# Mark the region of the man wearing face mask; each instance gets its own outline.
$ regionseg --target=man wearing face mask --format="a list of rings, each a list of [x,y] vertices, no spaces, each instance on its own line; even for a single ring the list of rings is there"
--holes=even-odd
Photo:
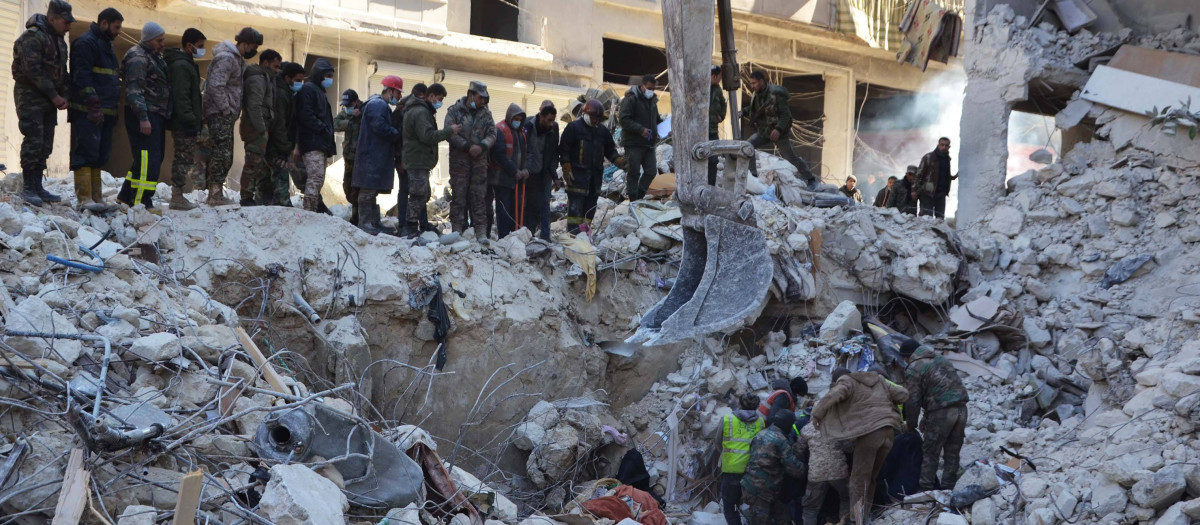
[[[63,0],[51,0],[46,14],[35,14],[25,24],[26,29],[14,44],[12,71],[14,82],[13,92],[19,129],[23,137],[20,153],[20,160],[23,178],[22,198],[30,205],[41,206],[46,202],[60,202],[62,198],[46,191],[42,185],[43,172],[53,147],[54,129],[57,124],[57,111],[66,110],[68,106],[67,46],[63,38],[74,21],[71,5]]]
[[[524,208],[529,195],[528,186],[529,172],[526,168],[527,150],[527,136],[523,127],[526,116],[525,112],[519,105],[512,103],[507,110],[505,121],[497,125],[497,139],[490,150],[491,162],[489,184],[494,188],[495,216],[498,238],[502,239],[514,230],[525,226]]]
[[[108,8],[101,12],[89,31],[78,38],[71,44],[70,69],[73,88],[71,108],[67,118],[71,125],[71,150],[70,167],[73,172],[78,207],[95,212],[105,212],[100,179],[101,168],[107,163],[111,150],[112,133],[117,121],[117,110],[120,99],[119,63],[112,46],[112,41],[121,31],[123,16],[116,9]]]
[[[407,208],[407,220],[408,228],[401,234],[414,236],[427,226],[425,217],[421,212],[426,206],[431,194],[428,175],[438,162],[438,143],[447,140],[453,135],[461,132],[463,128],[461,124],[449,124],[444,129],[438,130],[435,117],[437,109],[441,107],[447,94],[443,85],[435,83],[428,87],[427,94],[424,98],[413,98],[406,103],[403,124],[403,157],[405,172],[408,177],[409,202]],[[419,224],[420,229],[413,229],[413,224]]]
[[[294,145],[289,134],[289,128],[292,117],[294,93],[298,92],[303,85],[306,75],[302,65],[291,62],[283,62],[275,79],[274,85],[275,91],[274,108],[267,148],[267,160],[272,172],[269,191],[263,198],[263,204],[290,206],[290,178],[293,167],[291,161]]]
[[[245,159],[240,181],[240,205],[245,206],[254,206],[260,204],[270,191],[269,184],[271,170],[266,158],[266,150],[269,138],[268,134],[274,118],[274,78],[278,73],[282,60],[281,54],[272,49],[266,49],[259,57],[259,63],[246,67],[243,78],[243,113],[240,121],[239,132],[244,143]]]
[[[195,59],[205,57],[206,36],[196,28],[189,28],[183,32],[181,48],[166,49],[164,57],[167,64],[171,90],[171,101],[172,113],[169,127],[172,133],[174,152],[171,177],[172,193],[169,209],[183,211],[194,209],[196,205],[185,199],[184,188],[189,174],[193,175],[193,186],[195,190],[204,189],[203,166],[197,160],[198,139],[203,123],[202,97],[200,87],[201,79]]]
[[[359,210],[357,189],[352,185],[358,143],[361,126],[363,120],[362,111],[364,104],[360,99],[358,93],[352,89],[346,89],[341,96],[341,109],[334,118],[334,131],[343,133],[342,150],[344,168],[342,188],[352,211],[350,222],[358,225]]]
[[[303,183],[304,209],[313,212],[320,212],[321,197],[320,193],[324,183],[328,158],[336,154],[332,107],[325,92],[333,86],[334,69],[327,59],[320,58],[315,61],[307,81],[295,96],[294,103],[294,112],[291,135],[296,146],[293,157],[298,166]]]
[[[469,222],[474,229],[477,241],[485,243],[490,233],[487,227],[490,205],[487,201],[488,152],[496,140],[496,129],[494,119],[486,104],[489,97],[486,85],[477,81],[472,81],[465,96],[449,108],[444,122],[446,127],[456,124],[462,126],[462,132],[449,137],[450,148],[449,167],[451,191],[450,219],[455,232],[465,232]]]
[[[257,55],[257,47],[263,43],[263,35],[254,29],[247,27],[238,32],[234,42],[223,41],[215,46],[213,60],[207,71],[204,94],[204,116],[210,135],[210,158],[207,165],[206,184],[209,194],[206,203],[211,206],[227,205],[234,203],[224,196],[224,185],[229,171],[233,163],[233,148],[234,124],[242,110],[245,61]]]
[[[122,74],[125,84],[125,124],[134,161],[117,196],[117,201],[131,207],[141,204],[148,210],[155,209],[153,199],[165,150],[165,138],[166,124],[170,116],[170,90],[166,64],[161,55],[165,45],[165,30],[156,22],[148,22],[143,26],[141,41],[126,53],[122,65]]]
[[[630,201],[643,199],[657,173],[657,163],[655,149],[657,138],[657,126],[662,120],[658,112],[658,99],[655,92],[656,82],[654,75],[644,75],[640,86],[631,87],[628,95],[621,101],[619,117],[622,131],[621,143],[630,164],[626,174],[626,192]]]
[[[552,101],[546,100],[541,103],[539,112],[535,119],[528,119],[525,125],[529,146],[529,154],[526,167],[530,174],[528,181],[530,199],[525,208],[526,224],[532,231],[536,231],[541,239],[550,241],[550,203],[552,187],[560,184],[561,180],[557,173],[558,165],[559,127],[557,121],[557,110]]]
[[[382,94],[372,96],[361,108],[361,128],[355,142],[359,145],[353,165],[352,186],[357,191],[358,227],[372,236],[383,231],[379,208],[376,202],[377,196],[382,193],[389,193],[393,190],[395,175],[395,157],[393,148],[396,138],[401,132],[392,125],[391,106],[398,104],[403,94],[403,81],[399,76],[389,75],[382,80]]]
[[[573,235],[579,233],[581,226],[590,223],[595,214],[595,210],[603,180],[604,159],[608,159],[624,170],[628,165],[624,158],[619,156],[611,132],[602,124],[604,109],[599,101],[592,99],[585,103],[582,112],[582,118],[573,121],[564,128],[559,148],[559,156],[562,166],[563,177],[567,185],[568,205],[568,230]]]

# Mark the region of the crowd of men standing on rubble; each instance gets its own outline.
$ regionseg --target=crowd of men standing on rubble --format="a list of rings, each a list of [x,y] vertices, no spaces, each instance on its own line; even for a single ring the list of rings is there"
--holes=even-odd
[[[301,191],[304,210],[329,213],[321,197],[327,167],[338,152],[334,133],[343,132],[343,189],[352,210],[350,220],[369,234],[385,232],[376,198],[398,189],[398,230],[387,232],[408,237],[437,229],[429,223],[426,206],[431,197],[430,174],[438,161],[438,143],[449,142],[450,224],[456,233],[472,228],[477,239],[497,238],[524,227],[549,241],[551,190],[565,186],[568,198],[567,227],[572,234],[587,226],[595,215],[606,160],[626,171],[626,196],[631,200],[643,199],[659,170],[654,148],[660,140],[656,77],[648,74],[626,92],[616,111],[623,155],[619,154],[604,106],[597,99],[584,101],[560,130],[557,107],[547,99],[531,117],[517,104],[511,104],[502,123],[493,121],[486,84],[471,81],[466,95],[449,104],[440,129],[436,118],[448,95],[442,84],[416,84],[406,96],[403,79],[388,75],[366,101],[353,90],[344,91],[336,114],[327,94],[334,84],[335,69],[326,59],[317,59],[308,71],[268,48],[259,53],[264,35],[246,26],[232,39],[213,44],[196,27],[183,30],[180,47],[166,49],[164,28],[153,20],[143,25],[140,40],[118,61],[113,46],[125,19],[114,7],[102,10],[88,31],[67,46],[64,38],[75,19],[67,0],[51,0],[46,14],[33,15],[14,45],[14,98],[22,140],[20,151],[24,201],[35,206],[63,201],[42,186],[59,111],[67,111],[71,135],[70,161],[78,207],[101,214],[114,208],[103,197],[101,171],[110,159],[114,130],[121,119],[129,139],[132,161],[115,201],[161,213],[154,200],[169,129],[174,148],[169,209],[186,211],[197,207],[184,196],[189,178],[194,189],[207,190],[206,206],[222,206],[236,203],[225,195],[225,183],[233,165],[235,124],[243,144],[245,161],[240,177],[240,205],[290,205],[290,183]],[[750,74],[751,104],[738,116],[749,120],[755,148],[772,143],[812,190],[819,180],[792,148],[789,93],[759,70]],[[890,206],[915,210],[919,192],[922,211],[941,216],[945,200],[936,158],[926,158],[913,181],[884,199]],[[710,103],[710,139],[715,139],[728,107],[720,87],[721,69],[713,66]],[[196,61],[211,52],[212,58],[203,82]],[[709,183],[715,184],[717,159],[709,164]],[[842,190],[854,198],[853,180]],[[927,193],[928,180],[940,181]]]
[[[736,410],[722,417],[720,430],[713,443],[721,469],[720,495],[725,521],[731,525],[756,525],[850,523],[861,525],[869,522],[873,504],[885,504],[925,490],[953,489],[960,474],[960,454],[966,431],[968,394],[953,364],[932,348],[908,338],[898,346],[902,361],[886,367],[875,364],[864,370],[854,371],[841,367],[831,370],[830,387],[819,399],[811,396],[804,378],[778,379],[771,384],[773,391],[764,400],[752,392],[718,394],[735,398]]]

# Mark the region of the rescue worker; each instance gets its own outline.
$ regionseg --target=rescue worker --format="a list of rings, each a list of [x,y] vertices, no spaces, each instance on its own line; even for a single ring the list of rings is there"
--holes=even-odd
[[[153,196],[158,182],[161,165],[164,158],[166,125],[170,115],[170,89],[166,64],[161,55],[165,45],[165,30],[158,24],[152,21],[143,25],[140,43],[129,49],[125,55],[122,64],[122,76],[125,86],[125,125],[133,158],[131,167],[117,196],[117,201],[131,207],[141,204],[148,210],[154,210]]]
[[[604,111],[601,103],[593,98],[584,104],[581,118],[574,120],[565,127],[560,141],[559,154],[564,180],[567,186],[568,206],[567,222],[569,233],[573,235],[578,234],[582,225],[590,223],[595,214],[595,210],[603,180],[604,159],[608,159],[620,168],[628,167],[625,159],[619,156],[611,133],[601,122]]]
[[[14,101],[20,131],[23,137],[20,154],[23,183],[22,197],[28,204],[41,207],[45,202],[54,203],[61,202],[62,198],[45,190],[42,183],[48,157],[52,154],[54,131],[58,118],[56,112],[68,109],[67,43],[63,39],[74,20],[71,5],[63,0],[50,0],[46,14],[35,14],[25,24],[26,29],[14,42],[12,68]]]
[[[334,131],[343,133],[342,152],[344,167],[342,188],[347,201],[351,206],[352,211],[350,220],[351,224],[358,224],[360,210],[358,200],[358,192],[353,183],[355,168],[355,162],[362,120],[362,111],[363,103],[355,89],[346,89],[341,96],[339,113],[334,117]]]
[[[793,412],[802,407],[798,406],[796,392],[803,392],[798,395],[807,395],[807,383],[803,378],[797,377],[791,380],[783,379],[776,379],[772,383],[773,392],[759,404],[759,411],[764,417],[768,425],[772,424],[774,416],[783,411]]]
[[[169,206],[172,210],[186,211],[197,207],[183,195],[188,177],[192,176],[193,190],[205,189],[205,166],[197,160],[200,137],[203,126],[203,104],[201,90],[201,79],[195,59],[204,57],[206,53],[206,36],[196,28],[189,28],[183,32],[180,48],[166,49],[164,59],[167,64],[171,91],[171,118],[169,124],[172,136],[174,151],[171,176],[172,196]]]
[[[889,207],[889,203],[893,191],[898,180],[894,175],[887,178],[886,186],[877,193],[873,203],[873,207]]]
[[[863,204],[863,197],[861,191],[856,188],[857,180],[856,176],[850,175],[846,180],[845,184],[838,190],[840,193],[858,204]]]
[[[951,190],[952,181],[957,180],[958,175],[951,175],[951,158],[949,154],[951,143],[949,138],[943,137],[938,140],[935,150],[923,156],[916,174],[915,187],[909,192],[914,201],[919,201],[919,214],[923,216],[933,216],[940,219],[944,218],[945,212],[946,199]]]
[[[749,119],[749,125],[757,130],[748,140],[757,149],[771,141],[778,149],[780,156],[795,166],[800,177],[807,183],[810,190],[814,190],[819,182],[818,178],[812,173],[806,161],[795,154],[790,139],[792,123],[791,111],[789,105],[790,94],[781,86],[769,84],[765,72],[757,70],[751,73],[750,85],[753,95],[749,106],[742,111],[740,116]],[[756,160],[750,164],[752,173],[758,176]]]
[[[441,236],[441,232],[429,225],[427,219],[427,209],[417,210],[419,220],[409,224],[407,215],[409,195],[408,177],[403,162],[403,132],[404,110],[410,100],[421,98],[426,98],[428,91],[428,86],[423,83],[416,83],[408,95],[404,96],[392,109],[391,118],[393,127],[402,132],[395,137],[393,147],[394,163],[398,178],[397,206],[387,213],[398,217],[398,230],[395,235],[406,236],[410,233],[416,234],[422,231],[424,226]]]
[[[240,205],[245,206],[254,206],[260,204],[270,190],[271,169],[266,156],[270,131],[273,123],[275,104],[275,78],[281,66],[282,58],[278,52],[272,49],[266,49],[259,57],[259,62],[246,67],[243,76],[242,116],[239,127],[239,132],[244,143],[245,158],[240,181]]]
[[[657,126],[662,120],[658,111],[658,98],[655,92],[656,86],[656,79],[654,75],[644,75],[640,85],[631,87],[628,95],[621,100],[619,112],[619,122],[622,132],[621,141],[629,167],[626,171],[626,194],[630,201],[642,200],[658,172],[655,148],[657,140]]]
[[[853,461],[850,477],[850,512],[855,524],[863,524],[869,515],[879,472],[891,448],[895,432],[903,427],[896,405],[908,400],[908,393],[904,388],[891,384],[875,372],[851,372],[844,368],[836,368],[832,374],[832,385],[827,393],[813,409],[813,422],[825,438],[833,440],[853,440]]]
[[[463,127],[459,124],[450,124],[438,131],[435,118],[436,112],[442,105],[447,93],[443,85],[435,83],[429,86],[427,94],[424,98],[414,98],[406,104],[403,123],[403,158],[405,171],[408,177],[409,202],[407,208],[407,222],[411,224],[426,221],[423,211],[431,195],[429,180],[430,171],[435,167],[438,161],[438,143],[447,140],[453,135],[462,131]]]
[[[839,520],[849,512],[849,490],[848,479],[850,474],[842,441],[826,438],[814,424],[802,426],[800,433],[800,446],[808,453],[807,485],[803,500],[802,521],[803,525],[816,525]],[[830,491],[837,493],[839,504],[839,510],[836,517],[826,516],[824,521],[818,521],[825,498]]]
[[[952,489],[958,479],[960,467],[960,454],[965,436],[969,396],[953,364],[946,358],[914,340],[908,338],[901,346],[901,354],[908,362],[904,383],[910,394],[909,400],[905,405],[905,420],[910,432],[919,428],[923,437],[921,473],[919,484],[922,491],[938,488],[938,474],[939,459],[944,460],[940,487]]]
[[[124,16],[111,6],[100,12],[95,23],[91,24],[90,29],[71,44],[70,69],[73,88],[71,108],[67,116],[71,126],[71,147],[70,168],[73,172],[76,198],[79,207],[95,212],[106,212],[102,191],[101,173],[111,154],[112,134],[118,119],[117,112],[121,94],[119,71],[120,66],[111,43],[121,31]]]
[[[911,196],[915,193],[916,175],[918,170],[918,166],[908,165],[906,171],[904,178],[897,182],[889,200],[888,207],[892,207],[900,210],[901,212],[916,215],[917,213],[917,201]]]
[[[491,205],[487,200],[488,152],[496,140],[496,128],[494,120],[486,105],[490,96],[484,83],[472,80],[469,85],[467,94],[448,109],[444,122],[446,128],[456,124],[461,126],[462,131],[451,135],[449,139],[450,146],[449,167],[451,190],[450,217],[453,230],[461,233],[470,225],[474,228],[476,240],[486,242],[490,233],[487,226]]]
[[[334,68],[325,58],[319,58],[315,62],[306,82],[294,98],[294,110],[291,135],[295,146],[293,157],[297,165],[303,188],[304,209],[315,213],[320,212],[321,192],[324,183],[327,160],[336,154],[336,146],[334,141],[333,112],[325,91],[333,87]]]
[[[749,460],[741,482],[743,502],[748,505],[747,518],[748,525],[776,525],[790,522],[789,509],[783,493],[786,477],[800,478],[806,475],[806,466],[802,459],[802,451],[798,449],[793,427],[795,423],[794,413],[786,411],[777,414],[773,425],[768,426],[756,435],[751,442]]]
[[[497,227],[497,238],[501,239],[525,225],[524,209],[528,198],[528,186],[529,172],[526,168],[526,161],[528,157],[528,139],[524,128],[525,112],[519,105],[512,103],[507,110],[505,120],[497,125],[497,138],[490,151],[492,166],[489,176],[489,183],[493,188],[495,207],[495,223]]]
[[[725,120],[728,112],[728,107],[724,92],[721,87],[721,66],[714,65],[711,69],[711,77],[709,107],[709,140],[715,140],[719,139],[718,131],[721,123]],[[715,185],[718,163],[718,156],[713,156],[708,159],[708,185]]]
[[[208,68],[203,96],[204,117],[209,133],[208,151],[210,156],[206,166],[206,184],[209,194],[206,203],[211,206],[227,205],[234,203],[224,195],[224,184],[233,163],[233,149],[234,125],[242,109],[245,61],[257,55],[257,47],[263,43],[263,35],[253,28],[245,27],[235,36],[235,42],[223,41],[215,46],[213,59]]]
[[[391,193],[395,177],[395,155],[393,150],[395,139],[401,132],[392,125],[392,106],[398,104],[403,94],[403,79],[394,75],[388,75],[382,81],[382,93],[371,96],[367,103],[358,108],[360,113],[361,131],[355,143],[363,147],[357,149],[352,176],[352,187],[357,198],[358,227],[370,235],[378,235],[383,229],[376,199],[380,193]]]
[[[720,494],[723,514],[727,523],[736,525],[742,523],[739,511],[742,500],[741,482],[750,458],[750,450],[752,439],[766,426],[756,409],[759,400],[754,394],[746,393],[739,396],[739,409],[722,417],[722,423],[716,441],[720,448],[720,463],[721,473]]]
[[[541,103],[536,119],[528,119],[525,126],[529,144],[529,154],[526,166],[530,174],[528,181],[530,198],[525,208],[526,225],[543,240],[550,241],[551,206],[551,191],[562,184],[558,172],[558,150],[560,133],[557,118],[557,110],[552,101],[546,100]]]
[[[290,127],[293,117],[293,100],[295,93],[301,89],[305,81],[306,74],[302,65],[294,62],[283,62],[274,82],[275,93],[273,115],[268,139],[267,158],[272,173],[269,194],[261,196],[265,204],[291,207],[290,192],[291,175],[294,169],[292,158],[294,144],[290,135]]]

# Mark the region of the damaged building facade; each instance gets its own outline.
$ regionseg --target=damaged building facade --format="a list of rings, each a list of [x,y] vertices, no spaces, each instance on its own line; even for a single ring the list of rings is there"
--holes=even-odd
[[[264,47],[278,50],[285,60],[310,65],[318,58],[328,59],[338,71],[328,97],[336,107],[341,90],[353,88],[364,98],[378,89],[384,75],[399,75],[409,88],[419,82],[445,84],[452,100],[464,95],[469,80],[483,80],[488,86],[497,123],[512,101],[528,109],[549,98],[561,107],[588,90],[610,87],[622,96],[634,75],[666,73],[660,0],[330,0],[314,2],[239,0],[163,0],[149,3],[120,0],[109,3],[81,0],[73,3],[78,21],[71,29],[72,39],[85,32],[100,10],[113,5],[125,14],[125,36],[113,43],[119,57],[137,41],[142,24],[153,19],[167,29],[167,47],[177,46],[184,28],[197,27],[208,36],[210,48],[249,24],[264,33]],[[899,18],[903,15],[904,2],[840,3],[834,0],[758,1],[733,1],[736,40],[742,62],[765,69],[792,91],[797,149],[831,182],[854,172],[856,109],[877,92],[908,93],[922,91],[926,78],[955,68],[934,62],[926,73],[896,63]],[[42,0],[4,0],[0,5],[0,41],[13,42],[29,16],[46,10]],[[15,169],[20,137],[14,112],[7,112],[1,127],[0,161]],[[124,130],[118,126],[109,173],[124,173],[130,160]],[[340,201],[341,163],[331,166],[325,191],[334,202]],[[0,79],[0,104],[11,107],[11,78]],[[59,125],[55,151],[69,150],[68,125]],[[65,156],[51,158],[52,177],[67,173]],[[446,146],[442,144],[442,160],[433,180],[446,184]],[[238,141],[232,174],[240,171],[243,152]],[[10,45],[0,51],[0,66],[8,70]],[[659,98],[663,114],[670,111],[669,92]],[[203,76],[211,57],[198,61]],[[165,171],[173,157],[168,148]]]

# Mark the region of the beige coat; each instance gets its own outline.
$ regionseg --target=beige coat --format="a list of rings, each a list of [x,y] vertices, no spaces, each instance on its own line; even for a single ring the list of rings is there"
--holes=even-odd
[[[897,430],[902,430],[902,421],[895,406],[908,400],[908,392],[902,387],[890,384],[874,372],[855,372],[841,377],[815,406],[812,415],[822,434],[826,439],[839,440],[853,439],[885,427],[891,427]]]

